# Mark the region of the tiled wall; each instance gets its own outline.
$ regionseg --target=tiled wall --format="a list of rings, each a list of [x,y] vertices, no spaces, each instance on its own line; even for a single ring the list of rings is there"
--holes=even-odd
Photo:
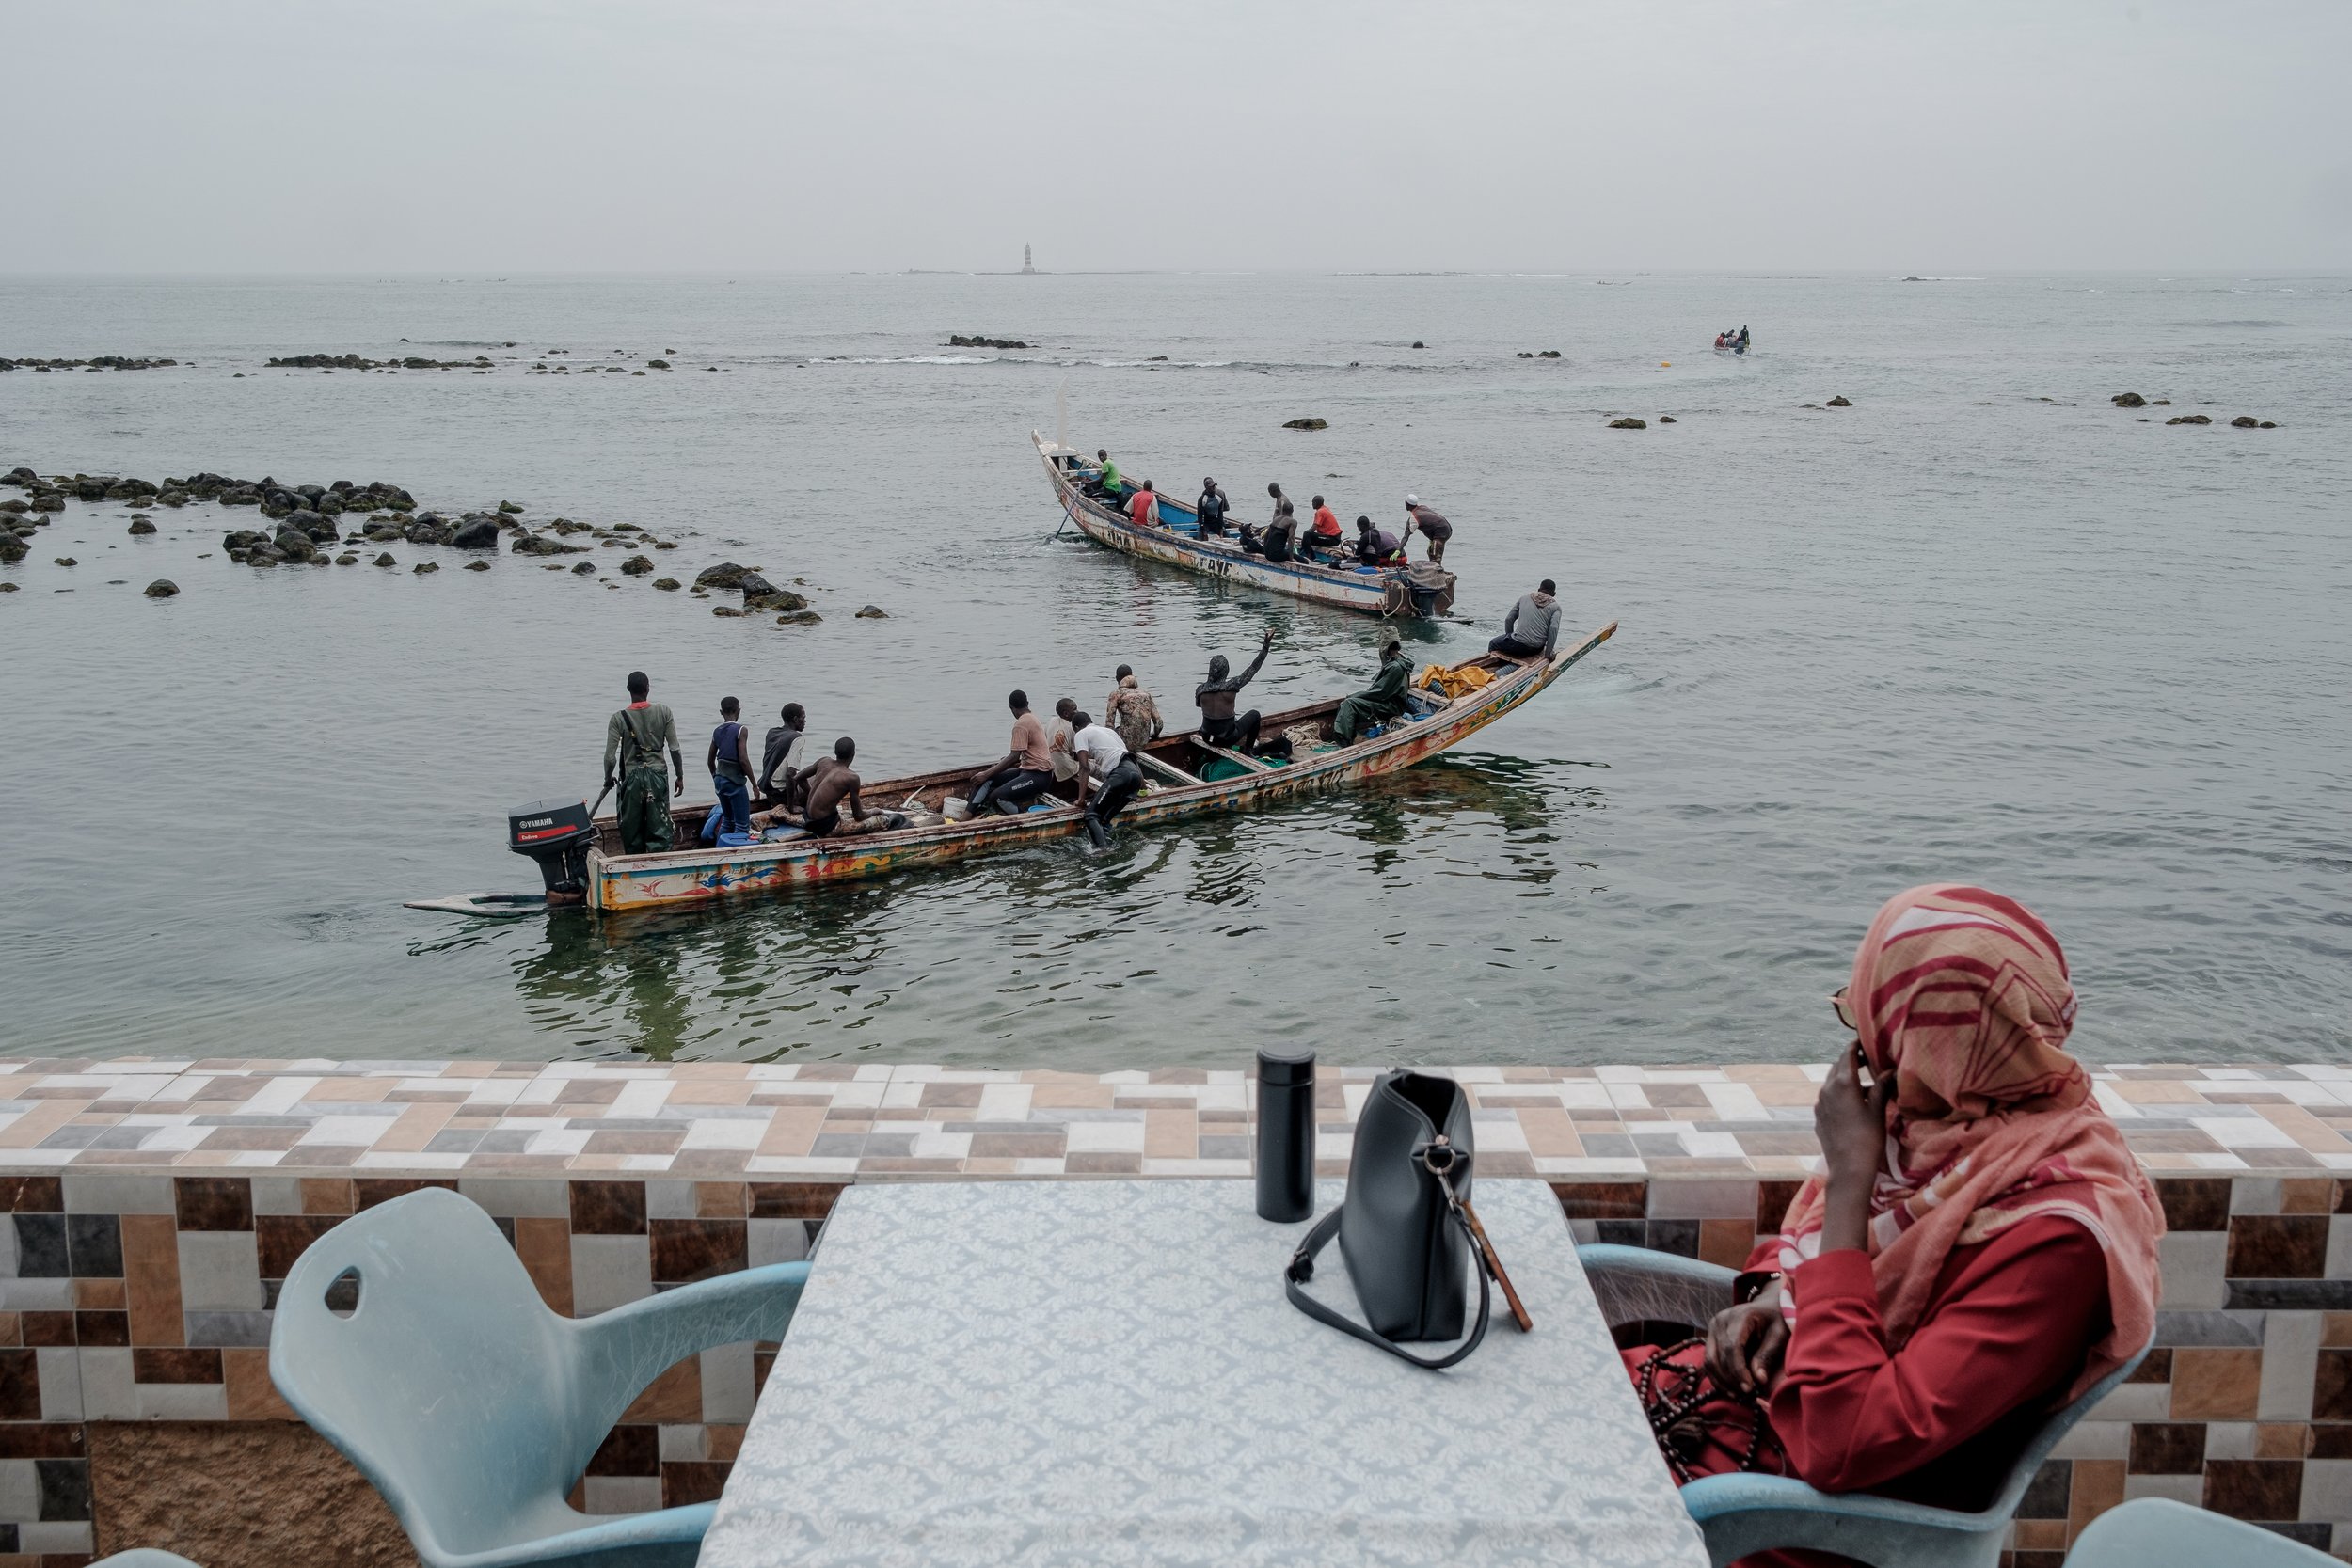
[[[265,1369],[275,1289],[303,1247],[346,1214],[427,1182],[457,1188],[497,1218],[551,1307],[589,1313],[706,1275],[801,1256],[842,1180],[1247,1174],[1249,1094],[1240,1072],[1004,1073],[902,1066],[218,1062],[0,1064],[0,1568],[68,1568],[92,1550],[108,1498],[92,1491],[87,1422],[285,1421]],[[2169,1220],[2158,1347],[2140,1374],[2076,1430],[2035,1487],[2015,1531],[2015,1568],[2054,1568],[2082,1523],[2126,1496],[2170,1496],[2259,1522],[2352,1558],[2352,1078],[2344,1069],[2100,1069],[2098,1094],[2157,1180]],[[1454,1069],[1473,1095],[1483,1174],[1549,1179],[1579,1238],[1640,1243],[1736,1266],[1775,1220],[1814,1154],[1809,1117],[1818,1067]],[[740,1346],[684,1363],[644,1393],[597,1455],[576,1500],[595,1512],[622,1512],[715,1497],[739,1441],[767,1358]],[[1322,1169],[1339,1174],[1372,1070],[1348,1069],[1319,1084]]]

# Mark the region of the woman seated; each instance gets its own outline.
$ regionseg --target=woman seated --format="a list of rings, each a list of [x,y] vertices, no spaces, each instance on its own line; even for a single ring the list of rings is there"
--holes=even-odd
[[[1779,1235],[1759,1245],[1707,1335],[1643,1371],[1651,1349],[1626,1352],[1679,1481],[1744,1468],[1792,1475],[1825,1492],[1866,1491],[1950,1509],[1981,1510],[2042,1420],[2142,1349],[2153,1327],[2162,1209],[2120,1132],[2095,1102],[2085,1069],[2062,1048],[2076,1013],[2063,952],[2047,927],[2022,905],[1977,887],[1931,884],[1899,895],[1878,912],[1833,1004],[1855,1037],[1824,1081],[1814,1115],[1824,1167],[1794,1196]],[[1760,1553],[1746,1563],[1836,1562],[1823,1553]]]

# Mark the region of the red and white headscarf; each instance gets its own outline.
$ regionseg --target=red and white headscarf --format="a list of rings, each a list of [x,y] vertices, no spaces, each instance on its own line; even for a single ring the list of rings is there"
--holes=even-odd
[[[2088,1073],[2064,1048],[2076,1008],[2063,952],[2047,927],[2022,905],[1981,888],[1938,883],[1903,892],[1883,906],[1857,950],[1847,998],[1872,1076],[1897,1075],[1888,1112],[1885,1164],[1874,1190],[1868,1244],[1883,1321],[1898,1349],[1918,1325],[1947,1255],[2034,1215],[2058,1214],[2082,1224],[2098,1242],[2107,1261],[2111,1332],[2092,1348],[2071,1399],[2148,1342],[2158,1291],[2157,1240],[2165,1231],[2160,1204],[2118,1129],[2093,1100]],[[1779,1255],[1784,1273],[1820,1253],[1825,1182],[1817,1175],[1803,1184],[1784,1218]]]

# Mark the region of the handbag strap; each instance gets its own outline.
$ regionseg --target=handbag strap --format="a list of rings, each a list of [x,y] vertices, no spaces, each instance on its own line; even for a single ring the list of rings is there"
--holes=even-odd
[[[1479,1305],[1475,1324],[1463,1343],[1441,1357],[1425,1357],[1408,1351],[1363,1324],[1359,1324],[1301,1291],[1300,1284],[1312,1277],[1314,1259],[1338,1232],[1343,1203],[1316,1223],[1305,1236],[1285,1271],[1285,1291],[1292,1304],[1313,1318],[1383,1350],[1409,1363],[1427,1370],[1444,1370],[1465,1359],[1479,1346],[1488,1327],[1490,1312],[1490,1285],[1460,1210],[1449,1203],[1447,1212],[1470,1244],[1470,1266],[1479,1282]]]

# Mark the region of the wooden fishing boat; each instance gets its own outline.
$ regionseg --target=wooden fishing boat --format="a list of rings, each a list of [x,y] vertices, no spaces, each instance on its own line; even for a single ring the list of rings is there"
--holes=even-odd
[[[1291,736],[1295,756],[1287,766],[1263,761],[1207,744],[1191,732],[1167,736],[1139,754],[1146,784],[1117,821],[1121,832],[1360,782],[1403,768],[1451,748],[1534,696],[1615,632],[1614,622],[1548,661],[1486,654],[1449,668],[1485,673],[1489,683],[1447,699],[1415,689],[1426,712],[1390,721],[1379,733],[1344,746],[1317,738],[1339,704],[1335,699],[1268,715],[1261,734]],[[727,848],[689,847],[661,853],[625,855],[612,816],[596,819],[596,839],[587,855],[587,900],[595,909],[616,911],[696,903],[873,876],[1077,834],[1084,830],[1072,784],[1058,784],[1039,806],[1015,816],[988,815],[846,838],[796,838]],[[867,812],[890,809],[941,816],[949,798],[961,798],[982,764],[862,785]],[[691,847],[708,806],[675,810],[676,841]]]
[[[1251,586],[1328,605],[1391,617],[1436,618],[1450,610],[1454,597],[1454,577],[1438,570],[1428,584],[1416,583],[1413,568],[1359,566],[1351,562],[1328,566],[1302,560],[1276,563],[1244,551],[1237,541],[1200,536],[1196,507],[1168,493],[1157,496],[1162,528],[1137,528],[1127,516],[1085,493],[1082,484],[1095,476],[1095,466],[1078,452],[1034,431],[1031,437],[1066,515],[1088,538],[1113,549],[1232,583]]]

